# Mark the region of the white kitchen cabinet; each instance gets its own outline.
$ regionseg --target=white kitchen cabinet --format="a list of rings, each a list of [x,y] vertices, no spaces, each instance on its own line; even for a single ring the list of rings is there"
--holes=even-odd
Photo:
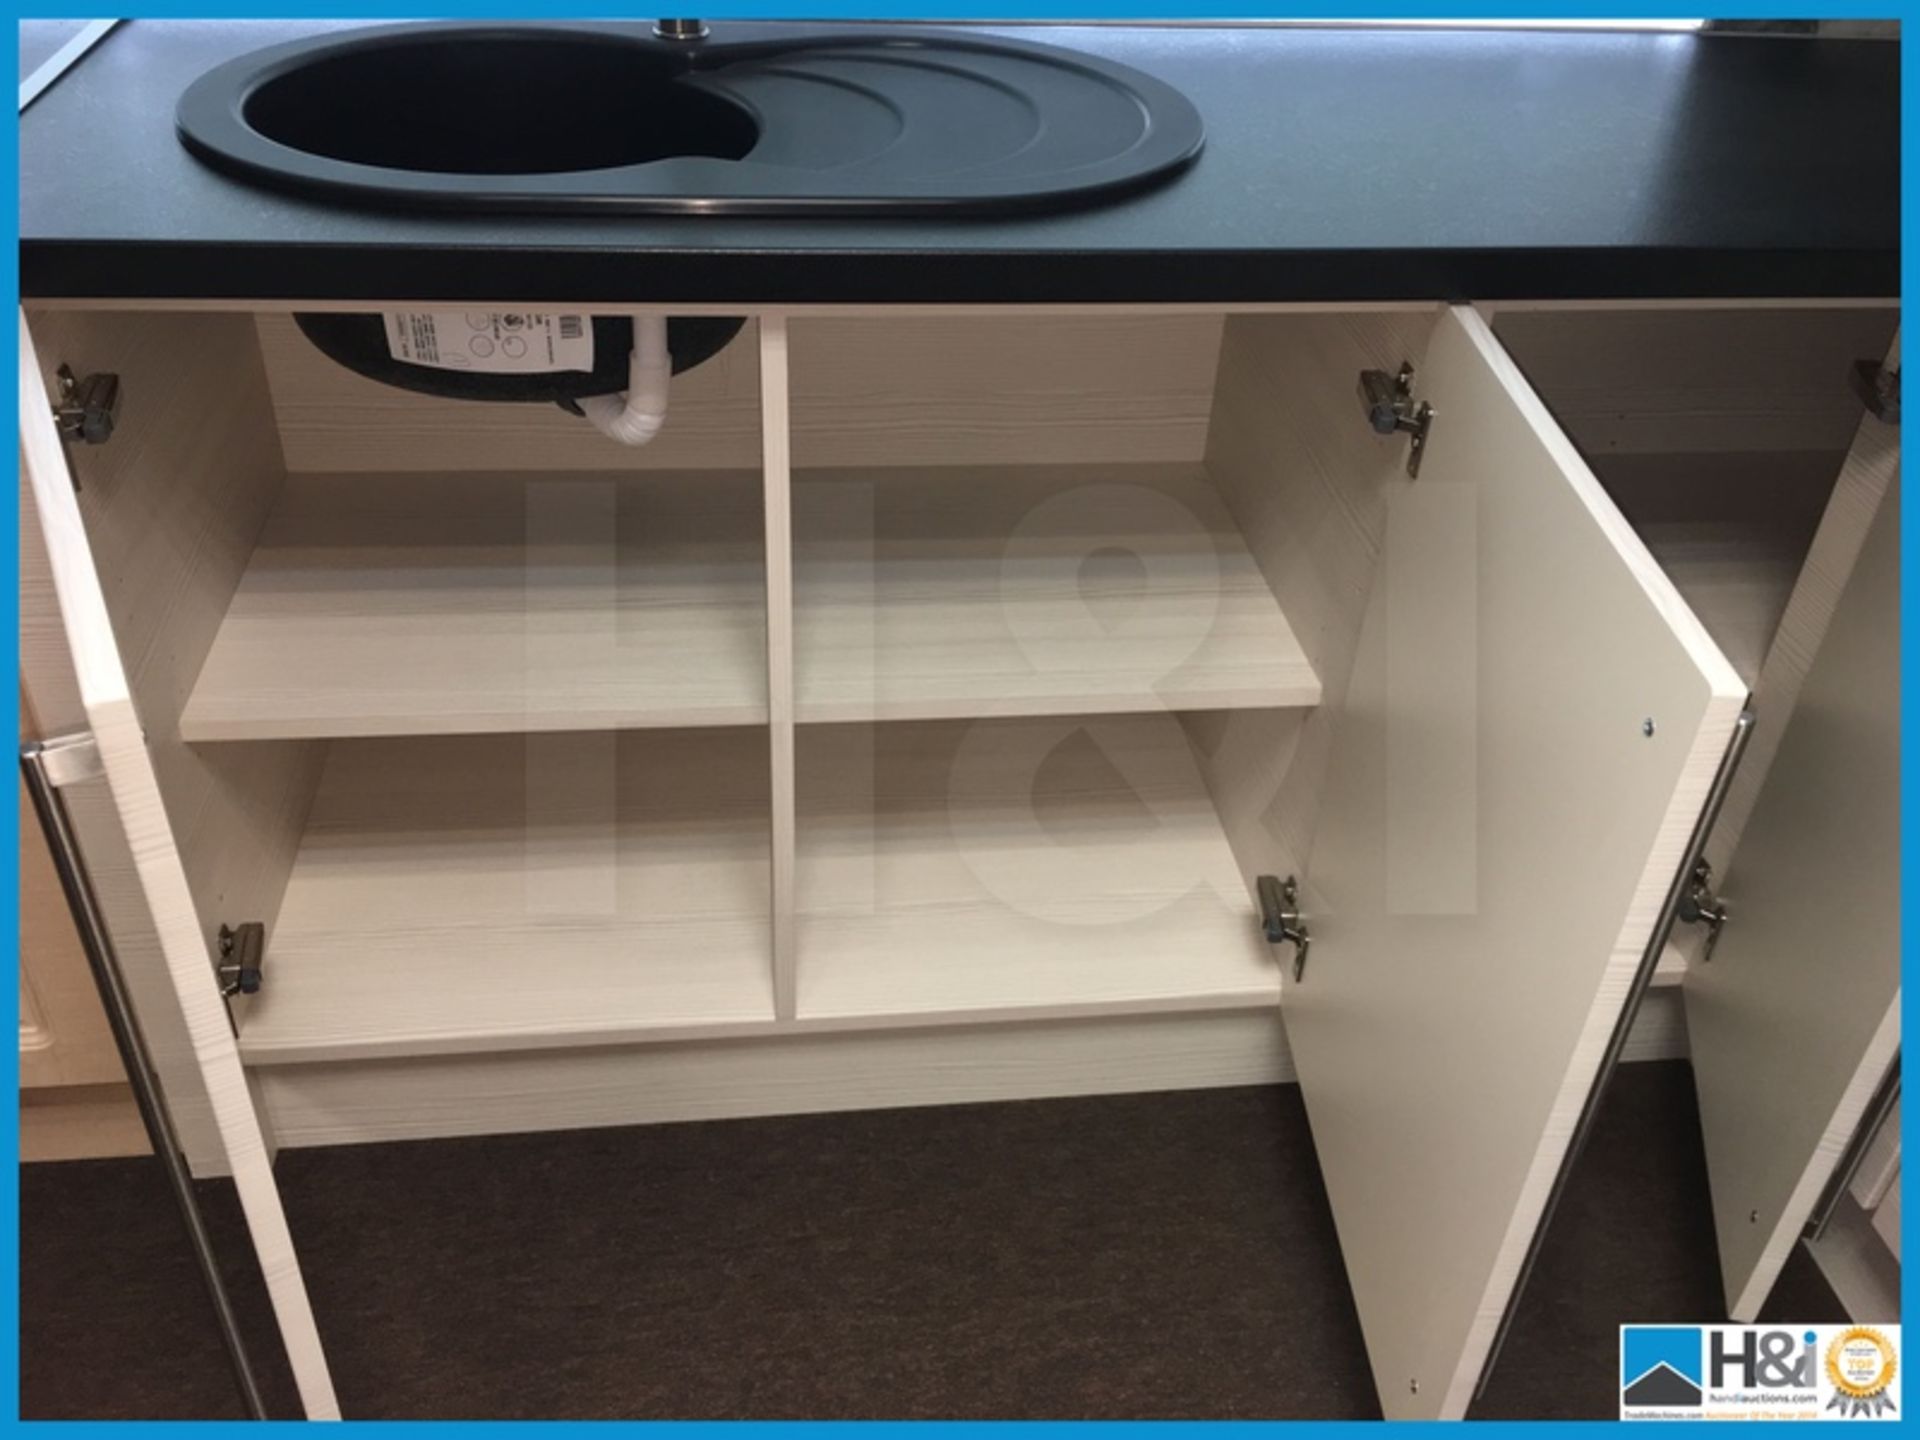
[[[333,1400],[271,1178],[270,1147],[755,1113],[1299,1079],[1386,1413],[1460,1415],[1488,1359],[1581,1124],[1643,992],[1689,968],[1665,929],[1750,692],[1765,706],[1782,644],[1817,648],[1840,583],[1887,477],[1844,461],[1859,418],[1847,370],[1885,352],[1898,318],[1887,306],[1470,309],[1417,305],[1195,311],[875,310],[760,313],[726,352],[678,379],[661,441],[629,452],[555,410],[456,404],[385,389],[333,367],[268,303],[248,311],[47,306],[23,321],[23,451],[55,593],[29,589],[28,691],[70,650],[78,702],[52,711],[94,732],[114,805],[82,832],[90,850],[130,845],[135,882],[100,886],[197,1169],[237,1175],[312,1413]],[[61,448],[43,400],[60,364],[121,376],[125,413],[108,444]],[[223,924],[267,927],[264,986],[228,1015],[211,968]],[[1356,391],[1363,370],[1384,400],[1404,363],[1426,435],[1375,434]],[[1266,940],[1258,880],[1294,876],[1309,948]]]
[[[1900,506],[1897,476],[1878,510],[1805,682],[1721,891],[1731,916],[1709,964],[1697,965],[1687,979],[1688,1020],[1729,1310],[1739,1320],[1754,1317],[1893,1066],[1900,1047],[1900,665],[1899,660]]]

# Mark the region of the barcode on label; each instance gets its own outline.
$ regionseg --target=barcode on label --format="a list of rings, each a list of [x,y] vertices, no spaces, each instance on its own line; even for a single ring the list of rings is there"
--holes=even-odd
[[[426,363],[437,364],[440,360],[437,331],[433,315],[421,313],[407,317],[411,324],[411,341],[417,357]]]
[[[561,315],[559,319],[559,332],[562,340],[579,340],[583,333],[583,317],[578,315]]]

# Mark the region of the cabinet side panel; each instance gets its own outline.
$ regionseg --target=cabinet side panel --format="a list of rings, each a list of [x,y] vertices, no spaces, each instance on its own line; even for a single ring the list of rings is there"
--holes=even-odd
[[[1705,855],[1718,872],[1726,874],[1756,806],[1814,662],[1876,518],[1900,471],[1900,429],[1868,414],[1855,419],[1852,443],[1756,680],[1753,703],[1756,714],[1754,733],[1710,838]],[[1898,336],[1884,362],[1891,368],[1900,365]]]
[[[30,486],[81,701],[148,913],[160,940],[160,952],[209,1101],[306,1412],[313,1419],[340,1415],[273,1176],[267,1140],[239,1061],[235,1039],[207,953],[190,885],[156,772],[155,755],[132,696],[110,607],[100,582],[98,559],[74,493],[66,455],[48,409],[45,376],[36,369],[38,348],[23,311],[18,322],[21,363],[17,375],[23,477]]]
[[[227,1174],[225,1158],[206,1091],[165,966],[157,932],[138,882],[126,837],[104,781],[94,780],[70,786],[63,794],[82,859],[120,959],[183,1150],[196,1176]],[[20,482],[20,659],[22,692],[42,738],[84,732],[89,724],[80,698],[37,515],[23,464]]]
[[[318,778],[322,747],[306,743],[191,748],[181,742],[177,722],[285,475],[252,320],[244,315],[65,313],[30,315],[48,394],[62,363],[78,374],[107,371],[120,376],[122,400],[117,431],[103,446],[69,446],[66,457],[119,655],[210,958],[221,924],[257,920],[272,928]],[[165,1053],[181,1043],[176,1013],[162,1001],[141,1016],[155,1046]],[[119,934],[130,972],[153,966],[158,958]],[[134,893],[109,875],[94,877],[106,897]]]
[[[1188,716],[1187,725],[1234,853],[1249,884],[1258,873],[1285,873],[1307,863],[1334,730],[1384,535],[1388,482],[1405,473],[1406,438],[1381,438],[1368,429],[1356,393],[1362,369],[1396,371],[1404,361],[1420,367],[1438,310],[1421,312],[1231,317],[1226,321],[1204,462],[1322,684],[1322,704],[1310,712],[1249,711]]]

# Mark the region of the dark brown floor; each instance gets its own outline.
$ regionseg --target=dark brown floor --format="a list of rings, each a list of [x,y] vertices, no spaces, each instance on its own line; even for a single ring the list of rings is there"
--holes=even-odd
[[[297,1152],[282,1157],[280,1177],[344,1407],[352,1417],[1357,1417],[1378,1414],[1295,1087],[789,1118]],[[1689,1075],[1681,1063],[1628,1066],[1620,1073],[1479,1414],[1546,1418],[1614,1415],[1615,1327],[1625,1320],[1714,1319],[1721,1303]],[[237,1414],[224,1360],[152,1161],[26,1166],[22,1180],[22,1411],[28,1417],[199,1417]],[[1792,1319],[1840,1318],[1831,1296],[1801,1256],[1774,1299]],[[203,1186],[226,1255],[246,1253],[229,1188]],[[239,1301],[263,1351],[272,1337],[256,1275],[235,1273]],[[276,1411],[294,1414],[278,1354],[269,1355]]]

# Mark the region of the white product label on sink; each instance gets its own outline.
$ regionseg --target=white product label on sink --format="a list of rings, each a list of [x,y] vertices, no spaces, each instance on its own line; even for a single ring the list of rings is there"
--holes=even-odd
[[[582,314],[474,311],[389,312],[383,316],[390,355],[400,361],[435,368],[493,374],[523,374],[594,369],[594,345],[591,318]]]

